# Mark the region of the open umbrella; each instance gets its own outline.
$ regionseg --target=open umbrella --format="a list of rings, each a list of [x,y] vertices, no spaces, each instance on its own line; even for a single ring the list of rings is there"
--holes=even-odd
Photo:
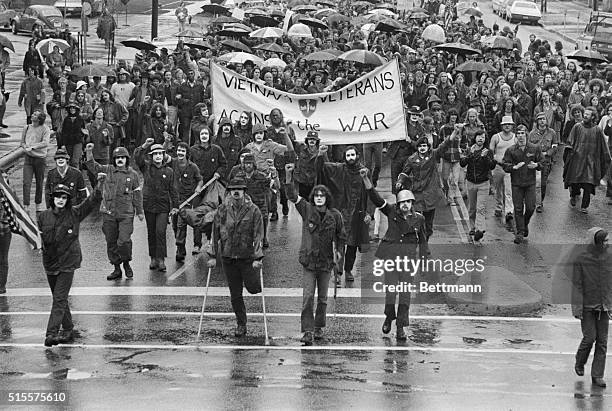
[[[288,54],[292,52],[282,47],[275,43],[266,43],[260,45],[254,46],[251,48],[255,49],[268,51],[281,54]]]
[[[326,8],[324,9],[318,10],[314,15],[315,18],[321,19],[330,15],[338,13],[336,12],[338,11],[332,8]]]
[[[302,4],[304,5],[299,5],[290,9],[295,12],[302,12],[306,13],[307,12],[314,11],[318,10],[318,7],[308,4]]]
[[[353,8],[364,7],[368,7],[372,6],[372,3],[366,1],[360,0],[358,1],[350,3]]]
[[[328,28],[327,24],[326,24],[320,20],[314,18],[304,17],[299,19],[299,22],[314,28],[324,29]]]
[[[253,63],[258,65],[263,63],[262,59],[252,54],[243,52],[234,52],[230,53],[220,56],[218,60],[236,64],[243,64],[247,61],[252,61]]]
[[[430,16],[426,13],[420,12],[414,12],[416,13],[412,13],[409,17],[409,19],[417,20],[422,19],[426,19]]]
[[[309,0],[290,0],[287,2],[287,6],[290,10],[291,9],[299,5],[307,5],[309,4]]]
[[[244,30],[249,32],[249,33],[253,31],[252,28],[251,28],[245,24],[241,23],[229,23],[224,25],[223,29],[236,28]]]
[[[185,45],[191,48],[203,50],[213,49],[214,47],[207,42],[202,40],[200,40],[196,41],[184,42],[184,46]]]
[[[337,56],[333,54],[323,51],[317,51],[312,53],[311,53],[303,57],[306,61],[333,61],[337,60]]]
[[[384,64],[387,62],[382,57],[375,53],[370,51],[359,49],[351,50],[340,55],[338,59],[347,61],[351,61],[363,64],[370,65],[379,66]]]
[[[248,15],[253,16],[257,15],[266,16],[268,15],[268,12],[262,9],[258,8],[250,8],[245,10],[245,14]]]
[[[255,25],[259,27],[273,27],[278,26],[280,22],[276,19],[270,16],[264,15],[254,15],[249,18],[250,22]]]
[[[291,37],[311,38],[313,37],[310,28],[306,25],[301,23],[297,23],[290,27],[288,31],[287,35]]]
[[[259,67],[267,67],[271,68],[272,67],[285,68],[287,64],[282,60],[278,58],[271,58],[262,63]]]
[[[344,22],[349,22],[350,18],[342,14],[338,13],[334,13],[327,16],[327,20],[328,24],[334,24]]]
[[[590,50],[577,50],[566,55],[566,57],[582,62],[601,63],[607,63],[608,59],[600,53],[596,51]]]
[[[2,35],[0,35],[0,46],[4,48],[8,49],[14,52],[15,52],[14,46],[12,42],[6,36]]]
[[[445,32],[443,28],[437,24],[429,24],[423,31],[421,36],[423,39],[438,43],[443,43],[446,41],[446,37]]]
[[[124,40],[120,42],[120,43],[127,47],[136,49],[141,50],[153,50],[158,47],[150,41],[142,37],[137,37]],[[45,41],[46,40],[42,40],[39,44]]]
[[[472,7],[468,7],[463,13],[463,15],[475,16],[476,17],[481,17],[483,16],[483,12],[480,9]]]
[[[112,75],[114,73],[112,69],[106,66],[98,64],[90,64],[92,65],[87,65],[79,67],[71,71],[71,75],[78,77],[85,77],[87,76],[92,77],[99,76],[99,77]]]
[[[468,61],[455,68],[456,71],[463,72],[493,72],[497,70],[497,69],[489,64],[482,62]]]
[[[229,8],[226,7],[221,5],[212,3],[213,4],[208,4],[201,6],[201,9],[206,13],[210,13],[216,15],[225,15],[229,14]]]
[[[397,18],[398,15],[395,13],[389,10],[382,8],[377,8],[379,9],[374,9],[369,11],[369,14],[379,14],[388,17]]]
[[[503,49],[512,50],[514,47],[512,40],[506,37],[500,36],[491,36],[493,37],[488,37],[481,40],[481,44],[486,47],[493,49]]]
[[[185,30],[175,34],[175,37],[181,37],[198,38],[202,38],[204,37],[204,33],[189,29],[190,30]]]
[[[216,18],[211,21],[211,24],[216,25],[221,25],[231,23],[235,23],[240,22],[240,20],[234,17],[230,16],[221,16]]]
[[[284,35],[282,29],[273,27],[264,27],[262,28],[254,31],[249,34],[249,37],[254,38],[264,38],[262,39],[271,38],[280,38]]]
[[[366,34],[368,34],[376,29],[377,24],[375,23],[367,23],[363,25],[360,30]]]
[[[380,31],[392,33],[398,30],[405,29],[405,26],[399,22],[399,21],[387,18],[378,22],[375,27],[375,31]]]
[[[396,10],[397,9],[396,6],[390,3],[380,3],[382,4],[377,4],[376,7],[380,9]]]
[[[315,4],[324,6],[332,8],[337,6],[336,5],[333,1],[329,0],[316,0],[315,3]]]
[[[274,17],[278,17],[282,19],[285,17],[285,12],[282,11],[278,9],[274,9],[274,10],[269,11],[269,15]]]
[[[343,51],[335,49],[326,49],[321,51],[329,54],[331,54],[337,57],[344,53]]]
[[[58,46],[61,52],[62,52],[70,47],[66,41],[59,39],[44,39],[37,44],[36,48],[40,53],[41,55],[46,56],[52,52],[54,47]]]
[[[222,30],[217,33],[217,34],[221,36],[234,37],[238,37],[247,36],[251,33],[251,29],[247,27],[242,27],[231,25],[226,25]]]
[[[440,50],[446,51],[452,53],[465,55],[474,54],[481,54],[481,51],[473,48],[467,45],[460,43],[445,43],[438,45],[434,46],[433,48]]]
[[[234,40],[225,40],[220,43],[221,45],[229,48],[234,50],[243,51],[251,54],[251,50],[248,46],[241,42]]]

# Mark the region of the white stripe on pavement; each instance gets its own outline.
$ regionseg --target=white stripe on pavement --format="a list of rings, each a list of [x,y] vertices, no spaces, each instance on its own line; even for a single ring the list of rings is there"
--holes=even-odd
[[[406,346],[337,346],[333,345],[317,346],[278,346],[272,345],[268,346],[260,345],[202,345],[142,344],[62,344],[57,347],[61,348],[116,349],[145,350],[149,349],[158,350],[210,351],[217,350],[221,351],[236,350],[252,350],[301,351],[401,351],[457,353],[500,354],[543,355],[551,355],[575,356],[575,352],[542,350],[508,349],[457,348]],[[0,343],[0,347],[9,348],[40,349],[51,349],[44,346],[40,343]],[[612,356],[611,352],[606,356]]]
[[[459,233],[462,241],[464,243],[468,243],[468,240],[463,227],[463,224],[461,216],[459,214],[457,207],[451,205],[450,208],[457,227]]]
[[[207,288],[203,287],[135,287],[127,286],[125,287],[73,287],[70,291],[70,296],[177,296],[203,296]],[[2,296],[11,297],[51,296],[51,291],[47,288],[18,288],[14,289],[7,289],[7,293]],[[265,297],[303,297],[303,288],[265,288]],[[338,297],[345,297],[356,298],[361,297],[361,289],[357,288],[338,288]],[[214,297],[230,297],[229,288],[225,287],[210,287],[208,295]],[[255,297],[260,298],[260,294],[253,295],[245,294],[245,297]],[[333,295],[333,287],[329,287],[329,295]]]
[[[507,317],[485,316],[421,315],[411,315],[410,318],[414,320],[464,321],[491,321],[514,322],[540,322],[563,323],[576,323],[580,320],[569,317]],[[161,316],[200,316],[201,312],[189,311],[102,311],[71,311],[71,315],[118,315]],[[335,315],[340,318],[375,319],[381,319],[386,318],[384,314],[339,313]],[[48,311],[13,311],[9,312],[0,312],[0,316],[36,316],[41,315],[46,316],[50,315]],[[302,314],[289,312],[283,313],[268,313],[267,311],[266,316],[271,317],[299,318]],[[204,316],[209,317],[233,317],[236,315],[231,312],[205,312]],[[259,312],[249,312],[249,316],[258,317],[264,316]],[[334,314],[328,312],[328,318],[332,318]]]

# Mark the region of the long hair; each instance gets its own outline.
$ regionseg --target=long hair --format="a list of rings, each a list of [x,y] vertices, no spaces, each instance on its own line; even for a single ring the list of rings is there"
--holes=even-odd
[[[317,192],[321,192],[325,195],[326,201],[325,206],[329,209],[335,208],[334,207],[334,200],[332,194],[330,190],[327,186],[320,184],[314,187],[311,191],[309,197],[309,201],[313,206],[314,204],[314,194]]]

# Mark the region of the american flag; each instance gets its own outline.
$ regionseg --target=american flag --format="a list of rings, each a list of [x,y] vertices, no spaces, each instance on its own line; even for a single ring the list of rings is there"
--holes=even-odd
[[[34,249],[42,249],[42,240],[36,223],[31,218],[20,203],[17,197],[3,176],[0,176],[0,206],[3,208],[8,220],[12,232],[21,235],[31,244]]]

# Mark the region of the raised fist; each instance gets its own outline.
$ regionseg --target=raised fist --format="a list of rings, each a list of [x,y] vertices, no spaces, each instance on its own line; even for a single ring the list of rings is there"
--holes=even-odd
[[[295,168],[295,165],[293,163],[289,163],[285,165],[285,169],[287,173],[293,172]]]
[[[363,179],[367,178],[368,174],[368,169],[364,167],[359,170],[360,175]]]
[[[106,173],[100,172],[98,173],[97,174],[97,179],[99,182],[103,182],[106,179],[107,175]]]
[[[324,145],[321,145],[319,148],[319,154],[322,155],[326,154],[328,150],[328,146]]]
[[[210,268],[214,268],[216,265],[216,260],[213,258],[212,258],[208,260],[207,265]]]
[[[85,150],[88,151],[92,151],[94,147],[94,143],[88,143],[86,146]]]
[[[147,138],[144,144],[145,146],[149,146],[153,145],[154,141],[154,139],[152,138]]]

